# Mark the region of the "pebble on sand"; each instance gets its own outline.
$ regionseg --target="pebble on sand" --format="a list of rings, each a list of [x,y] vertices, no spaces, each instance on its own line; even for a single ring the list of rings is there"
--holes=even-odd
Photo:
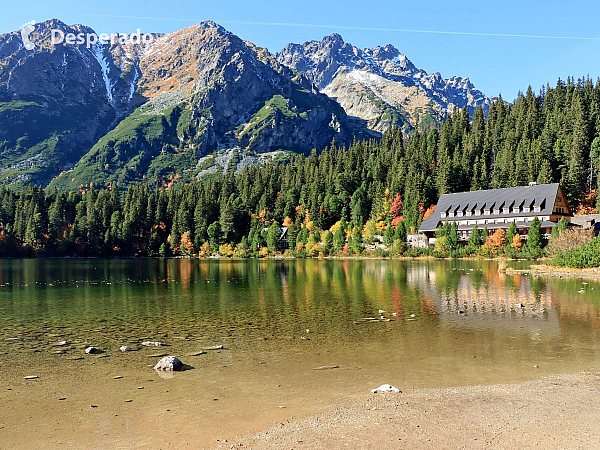
[[[141,345],[150,347],[153,346],[157,347],[165,345],[163,343],[156,341],[157,342],[151,341],[145,341],[144,343],[143,341]]]
[[[100,350],[95,347],[91,346],[87,347],[85,350],[86,355],[87,354],[93,354],[100,353]]]
[[[166,356],[159,361],[154,367],[154,370],[173,371],[179,371],[183,369],[183,364],[177,357],[173,356]]]
[[[209,347],[204,350],[219,350],[224,349],[224,346],[222,345],[214,345],[216,346]]]
[[[25,376],[24,379],[27,380],[32,380],[39,379],[39,376],[35,375],[31,376]]]
[[[386,392],[401,393],[401,391],[395,387],[391,385],[387,384],[383,384],[377,388],[371,390],[372,393],[378,393],[382,392],[384,393]]]
[[[121,352],[125,352],[132,351],[134,350],[130,347],[124,345],[119,348],[119,349]]]

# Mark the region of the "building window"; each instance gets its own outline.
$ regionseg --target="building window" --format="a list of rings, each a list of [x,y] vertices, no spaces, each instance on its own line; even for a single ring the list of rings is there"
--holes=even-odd
[[[541,210],[540,206],[534,206],[534,212],[540,212]]]
[[[503,214],[508,214],[510,213],[510,209],[508,208],[503,208]]]
[[[463,212],[462,211],[458,211],[460,212],[457,212],[457,217],[461,217],[463,216]]]
[[[466,216],[470,217],[472,214],[472,213],[470,210],[466,212]]]
[[[454,218],[454,212],[449,212],[448,216],[452,218],[453,216]]]
[[[514,209],[513,207],[513,213],[519,213],[519,207],[515,207]]]
[[[500,214],[500,210],[498,209],[494,209],[493,213],[496,215]]]
[[[523,212],[528,213],[530,212],[530,207],[524,207]]]
[[[480,210],[476,210],[475,212],[475,216],[479,216],[481,215],[481,211]]]
[[[490,211],[489,209],[485,209],[484,211],[484,215],[490,215]]]
[[[446,213],[445,212],[441,212],[441,218],[445,218],[446,217]]]

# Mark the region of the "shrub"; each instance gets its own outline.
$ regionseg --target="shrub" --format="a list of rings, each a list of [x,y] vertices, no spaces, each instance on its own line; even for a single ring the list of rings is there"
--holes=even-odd
[[[600,238],[595,238],[590,242],[581,246],[564,251],[561,251],[553,258],[551,263],[558,266],[563,266],[577,268],[600,267]]]
[[[557,236],[551,237],[546,248],[549,255],[554,256],[561,252],[580,247],[591,242],[593,239],[593,230],[585,230],[581,228],[571,228],[559,232]]]

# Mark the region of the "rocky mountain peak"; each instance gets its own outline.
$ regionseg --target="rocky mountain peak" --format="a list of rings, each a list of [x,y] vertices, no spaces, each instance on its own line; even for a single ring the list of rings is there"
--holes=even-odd
[[[322,41],[324,45],[324,46],[328,46],[333,49],[338,49],[342,47],[343,47],[344,43],[345,43],[341,35],[337,33],[332,33],[332,34],[324,37]]]
[[[473,86],[468,78],[456,77],[444,80],[439,73],[430,74],[418,68],[392,44],[362,49],[344,42],[340,35],[325,36],[321,41],[312,41],[301,44],[290,44],[277,54],[277,59],[283,64],[303,74],[324,93],[338,101],[349,115],[366,120],[372,130],[383,131],[391,126],[400,126],[407,130],[422,124],[432,124],[441,120],[455,107],[466,107],[472,112],[478,107],[489,108],[491,100]]]

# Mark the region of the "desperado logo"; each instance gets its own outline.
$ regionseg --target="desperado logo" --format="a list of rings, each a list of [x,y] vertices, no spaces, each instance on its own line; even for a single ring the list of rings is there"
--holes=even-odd
[[[35,44],[29,39],[29,35],[34,31],[35,20],[31,20],[33,21],[28,22],[21,27],[20,31],[22,40],[25,48],[30,51],[35,48]]]
[[[118,41],[121,44],[125,44],[129,43],[134,44],[149,43],[153,41],[154,37],[152,34],[141,34],[140,29],[137,29],[137,32],[129,35],[126,34],[116,33],[109,34],[103,33],[99,35],[95,33],[77,33],[79,34],[69,33],[65,34],[62,30],[58,29],[51,29],[52,45],[58,45],[64,42],[66,45],[80,45],[85,44],[88,49],[98,43],[105,44]]]

